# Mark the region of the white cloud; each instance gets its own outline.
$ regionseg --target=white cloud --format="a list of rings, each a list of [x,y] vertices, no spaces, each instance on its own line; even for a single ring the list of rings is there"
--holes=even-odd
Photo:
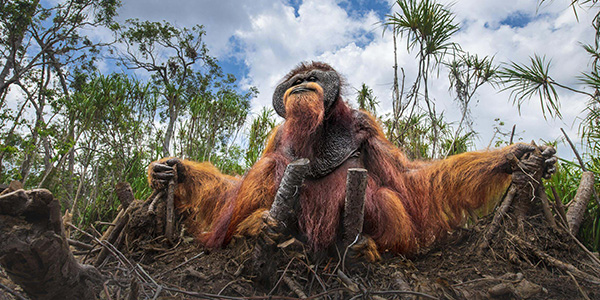
[[[164,19],[182,26],[204,24],[207,31],[206,41],[212,53],[222,60],[231,55],[241,59],[248,68],[247,77],[243,79],[243,85],[256,85],[261,93],[254,106],[255,110],[271,104],[271,93],[282,76],[301,61],[321,60],[329,63],[345,76],[350,86],[347,99],[354,100],[353,90],[364,82],[373,88],[384,110],[389,109],[393,71],[393,46],[390,31],[382,37],[379,14],[348,12],[340,6],[340,1],[328,0],[306,0],[295,9],[288,1],[245,1],[241,0],[211,2],[187,0],[172,2],[153,0],[149,1],[125,1],[121,15],[158,21]],[[579,42],[592,42],[593,30],[590,25],[591,14],[579,9],[579,23],[566,3],[539,4],[538,0],[515,1],[475,0],[443,0],[444,4],[449,4],[462,28],[455,36],[455,41],[472,54],[494,56],[497,63],[513,61],[525,64],[533,53],[544,55],[552,62],[551,74],[555,80],[574,85],[574,79],[589,61]],[[585,107],[585,98],[560,90],[564,120],[544,120],[537,98],[524,103],[519,113],[509,100],[510,94],[487,87],[478,92],[479,103],[472,108],[475,128],[481,133],[478,148],[486,147],[493,134],[494,118],[501,118],[509,131],[513,123],[526,141],[536,138],[552,140],[560,136],[559,127],[570,128]],[[431,93],[437,102],[438,112],[444,110],[448,120],[459,121],[459,112],[448,91],[447,75],[441,71],[439,79],[431,79]],[[407,89],[414,79],[417,64],[413,53],[407,53],[405,41],[398,41],[398,64],[405,69]],[[523,27],[511,27],[505,24],[508,17],[520,17],[524,19]],[[573,138],[576,134],[576,128],[569,131]]]

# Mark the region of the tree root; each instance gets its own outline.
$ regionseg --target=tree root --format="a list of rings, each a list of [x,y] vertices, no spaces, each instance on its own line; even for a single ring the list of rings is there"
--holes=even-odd
[[[71,252],[65,236],[61,218],[59,203],[48,190],[39,189],[30,191],[19,190],[0,196],[0,264],[6,271],[12,281],[20,285],[29,296],[36,299],[92,299],[96,297],[102,286],[102,277],[96,268],[78,263]]]

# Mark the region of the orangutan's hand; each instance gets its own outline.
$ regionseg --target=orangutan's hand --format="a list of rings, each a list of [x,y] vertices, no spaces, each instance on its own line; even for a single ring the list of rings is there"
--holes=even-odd
[[[183,181],[183,177],[185,176],[184,167],[180,159],[176,158],[171,158],[159,161],[151,163],[149,167],[149,172],[148,174],[150,182],[151,187],[156,190],[160,190],[165,189],[168,185],[169,181],[175,177],[175,168],[177,168],[178,183],[179,182]]]
[[[556,152],[556,150],[551,146],[547,146],[543,145],[538,147],[540,151],[544,166],[543,168],[543,172],[542,177],[545,179],[549,179],[556,171],[556,167],[557,157],[555,156]]]

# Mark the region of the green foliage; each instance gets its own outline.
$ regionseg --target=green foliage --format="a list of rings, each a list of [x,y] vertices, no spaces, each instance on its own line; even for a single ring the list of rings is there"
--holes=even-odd
[[[244,158],[245,166],[248,168],[258,161],[263,152],[268,138],[274,128],[275,128],[276,122],[273,109],[264,107],[256,117],[251,121],[249,130],[248,131],[248,147],[245,152]]]
[[[392,28],[394,36],[406,36],[408,52],[417,50],[418,68],[418,74],[407,95],[407,104],[401,105],[401,95],[395,97],[393,121],[385,123],[390,127],[389,135],[394,144],[405,145],[407,137],[403,135],[409,131],[404,126],[410,124],[414,114],[421,114],[420,98],[425,103],[429,126],[433,135],[429,157],[435,158],[440,154],[438,142],[440,138],[442,128],[437,127],[441,119],[436,110],[434,101],[430,98],[428,82],[430,73],[439,67],[448,53],[455,53],[459,48],[457,44],[451,41],[451,36],[459,30],[459,26],[454,20],[454,15],[443,5],[439,4],[434,0],[397,0],[395,4],[399,6],[399,12],[386,16],[384,31],[388,27]],[[402,118],[410,121],[405,123],[398,120]],[[408,111],[408,116],[402,115]],[[421,152],[418,148],[415,153]]]
[[[549,76],[550,61],[546,62],[545,56],[540,57],[536,53],[530,60],[530,65],[523,65],[513,62],[509,65],[504,67],[499,71],[499,75],[502,81],[506,86],[503,90],[510,90],[513,102],[520,109],[523,102],[530,99],[537,94],[544,117],[548,114],[552,117],[557,117],[561,118],[559,99],[555,86],[559,85]]]
[[[454,21],[454,16],[447,8],[433,0],[399,0],[395,2],[399,7],[401,12],[386,16],[385,25],[393,27],[394,34],[407,36],[407,48],[409,51],[418,48],[418,53],[419,57],[432,57],[436,63],[441,63],[444,55],[449,51],[454,50],[458,44],[450,41],[451,36],[459,30],[459,26]]]
[[[377,115],[376,108],[379,103],[376,98],[373,94],[373,90],[364,83],[362,83],[361,88],[357,90],[357,98],[356,98],[358,105],[359,109],[369,112],[373,115]]]

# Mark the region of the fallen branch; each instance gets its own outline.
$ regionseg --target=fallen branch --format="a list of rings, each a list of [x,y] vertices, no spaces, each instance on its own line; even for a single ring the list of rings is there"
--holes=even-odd
[[[303,292],[298,283],[291,278],[285,275],[283,276],[283,280],[290,289],[301,299],[306,299],[307,297],[305,293]]]
[[[82,249],[86,250],[90,250],[94,248],[94,246],[78,241],[71,239],[67,239],[67,241],[69,244],[69,245]]]
[[[204,255],[204,252],[200,252],[200,253],[180,264],[168,270],[163,272],[156,276],[157,277],[161,277],[166,274],[175,270],[187,264],[200,257]]]

